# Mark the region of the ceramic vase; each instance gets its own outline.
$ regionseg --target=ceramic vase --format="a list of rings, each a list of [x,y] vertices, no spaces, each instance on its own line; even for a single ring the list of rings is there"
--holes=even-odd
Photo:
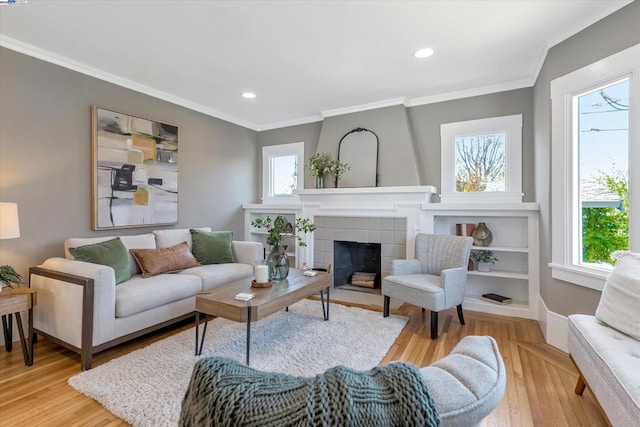
[[[491,232],[484,222],[480,222],[477,227],[473,230],[472,235],[474,242],[474,246],[489,246],[492,241],[492,234]]]
[[[267,258],[268,269],[269,273],[269,279],[275,281],[280,281],[286,279],[288,275],[290,267],[288,256],[284,247],[278,241],[272,248]]]

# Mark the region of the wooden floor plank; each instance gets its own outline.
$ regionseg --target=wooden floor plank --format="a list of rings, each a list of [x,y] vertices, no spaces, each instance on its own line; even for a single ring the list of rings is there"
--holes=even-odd
[[[460,325],[455,308],[439,313],[439,337],[436,341],[430,339],[430,313],[412,305],[406,304],[391,313],[409,317],[409,322],[381,363],[385,364],[395,360],[401,360],[413,363],[420,367],[425,366],[448,354],[464,336],[478,334],[488,334],[496,338],[505,363],[507,386],[504,398],[496,410],[483,421],[482,426],[571,426],[576,425],[605,426],[606,422],[589,390],[579,397],[573,391],[578,374],[566,354],[544,343],[544,338],[536,321],[475,312],[464,310],[465,325]],[[20,350],[7,353],[0,347],[0,426],[17,426],[49,425],[54,426],[102,426],[111,427],[127,425],[94,401],[77,392],[67,384],[68,378],[80,372],[79,356],[41,337],[35,346],[35,361],[32,367],[24,366]],[[96,356],[95,366],[191,327],[193,322],[188,321],[111,349]]]

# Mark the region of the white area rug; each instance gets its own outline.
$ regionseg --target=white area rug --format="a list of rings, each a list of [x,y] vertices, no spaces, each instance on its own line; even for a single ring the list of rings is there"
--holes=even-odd
[[[251,330],[251,366],[257,369],[306,376],[312,376],[336,365],[343,365],[360,370],[369,369],[379,364],[408,321],[407,317],[393,316],[383,318],[382,313],[331,303],[329,321],[324,322],[320,301],[303,300],[289,307],[289,312],[282,311],[253,324]],[[97,401],[114,414],[135,426],[177,426],[182,398],[189,382],[193,366],[198,357],[194,356],[195,332],[192,328],[72,377],[67,381],[72,387]],[[209,322],[202,356],[226,356],[245,363],[246,324],[217,318]]]

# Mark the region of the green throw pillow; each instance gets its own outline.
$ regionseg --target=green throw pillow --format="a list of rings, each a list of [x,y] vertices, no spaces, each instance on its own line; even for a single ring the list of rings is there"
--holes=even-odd
[[[115,272],[115,278],[116,284],[122,283],[131,277],[130,263],[127,249],[126,248],[119,237],[114,238],[114,239],[98,243],[73,248],[69,248],[69,251],[76,260],[98,264],[109,266],[113,268]]]
[[[209,232],[200,230],[190,229],[193,244],[192,251],[196,259],[202,264],[211,264],[230,263],[234,262],[232,247],[233,232],[229,231],[219,231]]]

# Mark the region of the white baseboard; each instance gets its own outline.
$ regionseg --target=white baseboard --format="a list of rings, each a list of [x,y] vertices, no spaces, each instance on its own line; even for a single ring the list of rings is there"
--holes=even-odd
[[[568,352],[567,338],[568,330],[568,318],[564,316],[548,310],[548,309],[544,301],[540,296],[539,305],[539,315],[538,320],[547,344],[549,344],[565,352]]]

